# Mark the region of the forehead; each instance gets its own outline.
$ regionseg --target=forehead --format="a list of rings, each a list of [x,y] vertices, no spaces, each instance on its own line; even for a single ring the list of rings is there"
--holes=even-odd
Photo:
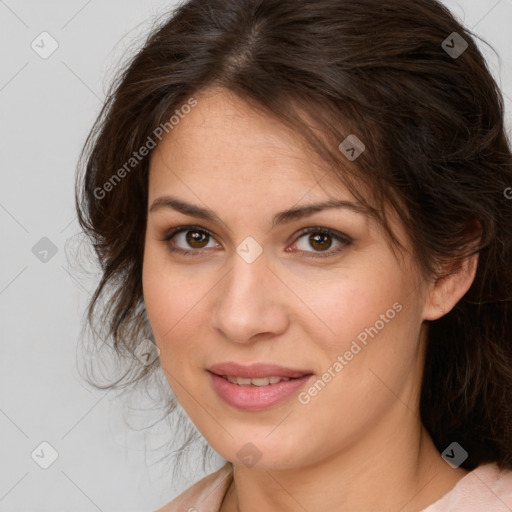
[[[255,186],[262,182],[275,193],[277,186],[285,187],[290,192],[303,195],[305,188],[327,186],[338,198],[341,194],[347,199],[353,197],[339,179],[335,179],[326,164],[305,142],[299,135],[277,119],[256,110],[232,93],[223,89],[216,88],[206,90],[194,96],[198,102],[163,138],[152,155],[150,168],[152,174],[166,173],[166,181],[176,180],[186,174],[188,180],[193,182],[197,180],[209,182],[210,186],[228,183],[233,186],[238,183],[247,186]]]

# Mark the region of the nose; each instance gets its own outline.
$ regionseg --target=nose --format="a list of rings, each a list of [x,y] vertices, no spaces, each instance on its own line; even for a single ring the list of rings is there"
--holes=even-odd
[[[286,288],[268,266],[267,259],[264,252],[254,261],[249,263],[236,253],[232,256],[231,268],[216,288],[215,306],[213,313],[213,327],[222,332],[227,339],[239,343],[252,343],[263,338],[267,338],[279,335],[287,329],[289,320],[284,300]]]

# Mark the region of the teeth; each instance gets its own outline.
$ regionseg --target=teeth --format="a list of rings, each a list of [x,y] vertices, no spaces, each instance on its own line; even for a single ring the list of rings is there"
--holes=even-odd
[[[263,378],[246,378],[230,376],[224,376],[231,383],[243,386],[265,386],[271,384],[276,384],[282,381],[287,381],[291,379],[287,377],[280,377],[274,376]]]

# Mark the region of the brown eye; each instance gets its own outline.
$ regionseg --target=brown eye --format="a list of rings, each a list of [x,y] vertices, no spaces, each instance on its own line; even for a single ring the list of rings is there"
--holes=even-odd
[[[172,252],[184,254],[198,255],[202,253],[202,249],[209,248],[214,248],[218,246],[208,232],[202,229],[196,228],[192,226],[184,226],[182,227],[173,229],[164,239]],[[208,245],[209,243],[214,245]]]
[[[193,248],[203,248],[205,245],[205,241],[207,242],[209,235],[204,232],[190,230],[185,232],[186,234],[185,239],[188,244]]]
[[[353,241],[347,236],[326,228],[307,228],[301,232],[297,242],[295,244],[300,251],[305,253],[309,253],[308,256],[315,257],[326,257],[334,255],[340,252],[350,245]],[[334,245],[337,243],[339,247],[329,250]],[[310,248],[314,248],[313,252]]]
[[[323,251],[328,249],[332,244],[332,239],[329,234],[320,233],[318,234],[313,234],[309,236],[309,242],[313,248],[318,249],[316,250]]]

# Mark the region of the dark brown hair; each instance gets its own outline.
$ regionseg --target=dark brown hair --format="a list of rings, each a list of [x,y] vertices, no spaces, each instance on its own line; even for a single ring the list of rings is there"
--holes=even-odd
[[[512,203],[505,192],[512,184],[512,157],[504,126],[503,98],[475,42],[475,35],[456,21],[447,8],[434,0],[320,0],[305,2],[294,0],[191,0],[179,6],[165,21],[153,29],[144,46],[120,73],[84,146],[77,184],[77,206],[80,224],[93,242],[103,274],[88,309],[89,323],[129,365],[119,379],[101,388],[137,386],[159,371],[159,360],[144,367],[132,355],[138,342],[151,336],[142,296],[142,266],[147,204],[149,155],[141,159],[133,170],[125,166],[135,152],[155,138],[155,129],[169,122],[170,115],[205,88],[219,85],[295,130],[327,162],[332,172],[378,218],[395,247],[399,245],[383,213],[387,204],[397,211],[411,239],[415,258],[425,277],[440,277],[464,257],[479,252],[479,261],[473,285],[453,309],[438,320],[429,322],[428,346],[421,396],[421,418],[440,452],[455,440],[470,454],[461,467],[472,469],[481,463],[495,461],[501,467],[512,467]],[[352,164],[337,147],[350,134],[355,134],[367,147]],[[449,52],[450,47],[462,48],[464,40],[468,47],[459,56]],[[169,396],[169,413],[176,407],[175,397]],[[476,226],[482,226],[481,240],[476,235]]]

